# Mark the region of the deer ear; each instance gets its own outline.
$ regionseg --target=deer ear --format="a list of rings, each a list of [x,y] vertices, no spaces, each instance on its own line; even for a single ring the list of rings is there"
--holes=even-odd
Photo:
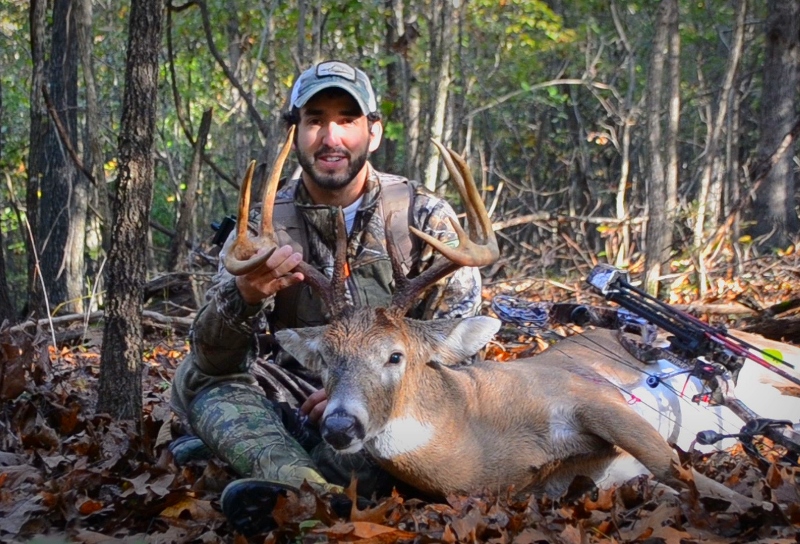
[[[439,320],[427,322],[427,324],[435,324],[442,327],[438,332],[436,339],[433,343],[432,360],[448,365],[459,363],[474,355],[488,343],[500,328],[501,322],[494,318],[486,316],[477,316],[468,318],[447,320]]]
[[[277,331],[275,336],[282,349],[283,349],[295,358],[300,363],[309,368],[314,365],[319,346],[319,342],[325,329],[324,325],[319,327],[311,327],[296,329],[288,329]]]

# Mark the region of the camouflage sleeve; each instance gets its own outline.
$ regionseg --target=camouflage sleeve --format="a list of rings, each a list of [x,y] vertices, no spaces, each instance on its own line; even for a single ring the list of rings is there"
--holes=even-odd
[[[213,375],[223,375],[232,373],[245,372],[256,355],[256,333],[266,329],[266,316],[274,304],[274,298],[269,298],[256,305],[248,305],[242,297],[235,283],[235,277],[228,272],[222,264],[227,249],[235,233],[231,233],[231,236],[220,253],[220,266],[206,294],[207,303],[198,313],[190,332],[190,339],[197,366],[205,373]]]
[[[421,319],[453,318],[473,316],[479,312],[481,304],[481,276],[477,267],[463,267],[439,282],[412,313],[413,317]],[[457,245],[457,236],[449,219],[458,220],[454,210],[446,201],[419,187],[414,201],[413,222],[421,230],[441,240]],[[416,275],[429,267],[437,253],[428,244],[423,244],[419,259],[415,264],[416,269],[411,272]]]

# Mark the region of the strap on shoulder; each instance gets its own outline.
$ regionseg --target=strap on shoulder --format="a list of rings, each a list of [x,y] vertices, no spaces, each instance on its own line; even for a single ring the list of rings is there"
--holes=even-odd
[[[415,246],[412,239],[409,227],[412,222],[414,199],[414,185],[404,178],[386,176],[389,179],[381,178],[382,188],[382,206],[384,219],[393,218],[389,225],[393,236],[395,253],[401,257],[403,272],[408,275],[414,260]]]
[[[305,259],[309,254],[309,246],[306,233],[306,229],[292,198],[286,198],[282,199],[276,199],[273,210],[273,224],[278,225],[283,228],[293,241],[300,245]]]

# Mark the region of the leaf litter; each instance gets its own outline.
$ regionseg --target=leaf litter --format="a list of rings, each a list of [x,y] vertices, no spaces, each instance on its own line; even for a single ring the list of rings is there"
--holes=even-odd
[[[3,359],[2,408],[0,443],[0,542],[77,542],[82,543],[249,542],[228,527],[218,505],[221,491],[235,476],[220,460],[196,461],[177,468],[158,433],[170,419],[168,386],[177,365],[189,350],[186,341],[163,333],[147,339],[144,366],[144,434],[138,435],[131,425],[94,412],[100,359],[98,346],[55,349],[28,335],[0,333],[0,355]],[[441,502],[401,495],[373,499],[371,507],[361,510],[354,506],[347,520],[336,517],[327,498],[306,487],[280,500],[273,513],[278,527],[269,534],[249,539],[253,542],[465,543],[472,542],[531,544],[545,542],[576,544],[599,542],[679,543],[760,541],[780,544],[800,541],[800,472],[775,458],[768,463],[754,463],[739,446],[713,454],[681,453],[685,463],[741,493],[766,502],[767,506],[733,513],[721,501],[683,491],[675,497],[643,475],[615,488],[584,491],[580,484],[562,497],[533,496],[510,489],[500,494],[451,495]],[[545,349],[547,341],[516,333],[490,345],[487,352],[498,360],[512,359]]]

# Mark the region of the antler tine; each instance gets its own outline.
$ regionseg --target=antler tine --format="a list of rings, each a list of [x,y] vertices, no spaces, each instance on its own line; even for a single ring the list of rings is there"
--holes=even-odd
[[[461,194],[467,212],[468,226],[471,235],[466,234],[456,220],[451,219],[451,223],[459,239],[459,245],[454,248],[431,236],[413,227],[409,229],[448,259],[461,266],[481,266],[495,262],[499,256],[499,251],[489,217],[468,167],[464,160],[454,151],[445,147],[437,141],[433,140],[434,145],[440,150],[444,161]]]
[[[275,198],[283,167],[293,144],[295,125],[291,125],[285,142],[277,158],[269,177],[264,193],[262,204],[262,220],[261,231],[262,235],[269,233],[270,237],[274,239],[273,214],[274,204]]]
[[[304,280],[323,300],[329,312],[333,316],[340,314],[348,304],[346,296],[346,267],[347,235],[343,212],[340,211],[337,217],[336,232],[336,242],[334,256],[334,265],[331,280],[322,273],[304,261],[299,263],[296,269],[304,275]]]
[[[404,314],[421,294],[439,280],[462,266],[482,266],[493,263],[499,258],[499,250],[489,217],[467,164],[456,152],[443,146],[440,142],[432,140],[441,153],[446,166],[458,188],[465,205],[468,224],[469,237],[455,219],[450,220],[459,240],[459,245],[454,248],[431,236],[413,227],[409,227],[411,231],[441,253],[444,259],[438,257],[431,266],[418,276],[409,281],[403,274],[399,257],[394,253],[391,229],[387,228],[387,248],[392,263],[394,276],[397,288],[392,300],[392,307]]]
[[[484,209],[484,205],[469,167],[464,159],[452,149],[445,148],[438,140],[432,138],[432,142],[440,152],[446,167],[451,176],[454,180],[465,207],[466,214],[468,219],[467,223],[471,240],[477,238],[483,242],[487,241],[488,233],[493,232],[488,213],[479,213],[478,209]]]
[[[274,233],[273,221],[273,207],[278,184],[284,164],[293,144],[294,125],[289,131],[285,142],[272,168],[264,194],[262,209],[262,220],[260,232],[256,237],[249,237],[247,231],[251,187],[253,174],[255,167],[255,161],[251,161],[245,174],[240,190],[237,224],[237,233],[236,237],[224,258],[224,265],[230,273],[237,276],[246,274],[254,270],[268,259],[277,246]],[[260,255],[255,255],[261,247],[266,247],[270,250]]]

